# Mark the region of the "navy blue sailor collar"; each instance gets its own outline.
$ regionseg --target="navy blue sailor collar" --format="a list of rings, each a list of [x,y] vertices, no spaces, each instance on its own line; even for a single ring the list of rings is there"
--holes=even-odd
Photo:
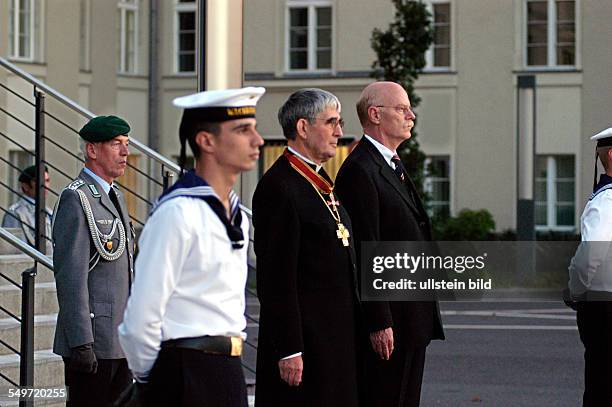
[[[592,200],[595,196],[604,191],[612,188],[612,177],[607,175],[608,174],[600,174],[600,179],[597,185],[595,186],[594,191],[589,199],[590,200]]]
[[[231,217],[228,219],[225,208],[218,196],[205,180],[196,174],[194,170],[189,170],[179,180],[161,195],[154,205],[151,211],[151,215],[165,202],[178,197],[187,197],[201,199],[205,201],[225,226],[227,235],[231,242],[233,249],[241,249],[244,245],[244,235],[241,227],[242,217],[240,207],[240,201],[236,193],[232,189],[229,194],[230,208]]]

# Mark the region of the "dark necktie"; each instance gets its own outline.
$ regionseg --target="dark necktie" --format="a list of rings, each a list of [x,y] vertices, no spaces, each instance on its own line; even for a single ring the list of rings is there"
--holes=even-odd
[[[398,155],[394,155],[391,160],[395,167],[394,166],[394,171],[395,173],[402,182],[405,182],[406,177],[405,173],[405,169]]]
[[[394,155],[391,160],[395,165],[394,171],[397,176],[400,180],[405,186],[411,201],[414,206],[417,207],[418,198],[416,198],[416,191],[414,191],[413,185],[407,178],[407,172],[400,159],[398,155]]]
[[[118,198],[115,191],[113,187],[110,188],[108,195],[111,201],[115,207],[122,221],[122,213]]]

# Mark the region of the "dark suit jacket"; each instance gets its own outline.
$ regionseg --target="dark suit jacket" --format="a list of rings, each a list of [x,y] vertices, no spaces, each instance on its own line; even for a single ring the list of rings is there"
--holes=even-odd
[[[429,218],[410,178],[403,184],[373,144],[364,137],[344,162],[337,176],[335,188],[341,202],[347,210],[352,220],[355,243],[358,253],[361,241],[426,241],[432,239],[431,227]],[[437,302],[395,302],[373,301],[363,303],[366,325],[371,333],[392,326],[397,339],[399,335],[406,344],[417,346],[426,346],[431,339],[444,339],[439,310]]]
[[[257,406],[357,406],[357,387],[356,321],[358,317],[358,302],[356,285],[353,247],[344,247],[336,235],[337,225],[322,200],[310,183],[291,167],[287,159],[282,155],[259,181],[253,199],[254,250],[257,256],[257,290],[261,306],[257,361],[257,377],[256,400]],[[282,358],[299,352],[303,352],[304,368],[303,384],[298,387],[290,387],[280,379],[278,361]],[[350,230],[350,218],[341,206],[339,210],[343,224]],[[338,366],[342,366],[342,373],[338,373]]]
[[[56,208],[52,232],[55,249],[53,257],[59,307],[53,352],[62,356],[70,357],[70,348],[93,342],[96,357],[102,359],[116,359],[125,357],[118,341],[117,329],[122,320],[129,293],[133,263],[133,247],[134,235],[129,223],[124,223],[127,239],[125,252],[117,260],[110,262],[100,259],[96,266],[89,272],[90,260],[96,251],[79,197],[76,191],[69,189],[63,189]],[[120,215],[102,187],[82,170],[78,177],[87,183],[80,188],[89,200],[98,229],[103,233],[108,234],[113,226],[109,223]],[[121,217],[129,222],[129,217],[122,195],[115,189],[118,194],[121,210]],[[101,196],[95,197],[87,184],[93,184]],[[113,247],[118,247],[118,230],[112,237]]]

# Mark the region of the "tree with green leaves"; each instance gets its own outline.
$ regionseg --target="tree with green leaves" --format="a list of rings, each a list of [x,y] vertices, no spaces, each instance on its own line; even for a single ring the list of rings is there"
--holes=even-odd
[[[385,31],[375,28],[371,40],[372,47],[378,57],[372,66],[373,70],[372,76],[378,79],[396,82],[402,85],[406,91],[414,108],[419,105],[420,99],[414,91],[414,82],[426,64],[425,53],[433,41],[433,30],[431,22],[431,16],[424,3],[414,0],[392,0],[396,10],[394,19]],[[416,128],[413,128],[411,138],[400,145],[398,153],[417,188],[426,202],[428,197],[423,191],[425,154],[421,151],[417,138]]]

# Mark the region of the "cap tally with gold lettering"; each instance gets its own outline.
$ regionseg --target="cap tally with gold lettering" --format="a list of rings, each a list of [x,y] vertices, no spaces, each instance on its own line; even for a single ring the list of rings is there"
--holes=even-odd
[[[265,88],[261,87],[245,87],[245,88],[205,91],[186,96],[175,98],[173,101],[174,106],[185,109],[182,118],[179,131],[179,135],[181,146],[181,163],[184,163],[186,141],[191,137],[195,136],[197,130],[197,124],[202,122],[211,123],[216,123],[246,118],[254,118],[256,113],[256,104],[265,92]]]
[[[593,189],[595,190],[597,183],[597,164],[598,150],[606,148],[612,148],[612,126],[594,135],[590,139],[594,141],[597,141],[595,159],[595,163],[594,178]]]

